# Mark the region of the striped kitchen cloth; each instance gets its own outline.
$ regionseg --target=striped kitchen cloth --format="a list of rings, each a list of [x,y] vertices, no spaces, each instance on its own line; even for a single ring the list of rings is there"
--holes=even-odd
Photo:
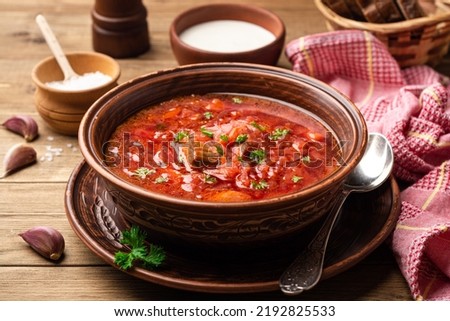
[[[382,43],[368,32],[353,30],[345,30],[305,36],[291,41],[287,44],[285,52],[287,57],[292,64],[292,69],[319,79],[334,87],[352,99],[360,109],[367,123],[369,131],[382,133],[391,141],[395,155],[395,163],[393,172],[396,178],[406,186],[401,193],[402,206],[400,217],[391,239],[391,245],[399,266],[410,287],[413,298],[417,300],[450,300],[450,109],[448,105],[449,85],[448,79],[430,67],[424,65],[401,69]]]

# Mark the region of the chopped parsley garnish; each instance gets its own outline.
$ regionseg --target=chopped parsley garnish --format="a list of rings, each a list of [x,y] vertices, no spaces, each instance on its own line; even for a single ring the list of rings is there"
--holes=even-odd
[[[240,104],[243,102],[241,98],[237,97],[233,97],[232,99],[233,103]]]
[[[291,131],[288,129],[284,129],[278,128],[273,131],[272,132],[269,136],[270,140],[278,140],[286,138],[284,137]]]
[[[127,253],[120,251],[116,252],[114,263],[118,265],[121,269],[126,270],[130,269],[136,261],[140,262],[146,268],[155,268],[162,264],[166,257],[165,252],[162,247],[150,244],[149,249],[145,243],[146,233],[142,231],[136,226],[133,226],[128,230],[123,231],[120,243],[126,245],[130,246],[131,250]]]
[[[236,143],[241,144],[245,142],[246,140],[247,142],[248,136],[247,134],[241,134],[239,135],[238,135],[236,139]]]
[[[208,112],[210,111],[206,112],[203,114],[205,119],[209,120],[213,118],[213,116],[212,112]]]
[[[250,160],[259,164],[263,161],[264,161],[266,154],[265,156],[265,151],[262,149],[258,149],[250,152],[249,155]]]
[[[189,137],[189,133],[186,131],[181,131],[174,134],[174,141],[177,143],[182,142],[185,138]]]
[[[292,179],[293,182],[296,183],[300,182],[303,178],[304,177],[297,176],[293,176]]]
[[[205,183],[210,184],[215,184],[217,182],[217,178],[208,174],[205,174]]]
[[[257,181],[253,181],[251,182],[251,186],[252,188],[257,190],[261,190],[269,188],[269,184],[264,180],[262,180],[258,182]]]
[[[302,157],[302,162],[307,164],[311,162],[310,156],[309,155],[307,156]]]
[[[159,184],[164,183],[169,181],[169,177],[166,175],[162,175],[160,176],[155,179],[155,183]]]
[[[266,130],[266,127],[262,125],[257,123],[258,122],[252,121],[250,124],[257,129],[263,132],[264,131]]]
[[[210,131],[203,127],[202,126],[200,130],[201,132],[201,133],[210,138],[213,138],[214,137],[214,133]]]
[[[221,134],[220,137],[221,140],[225,142],[228,142],[229,138],[226,134]]]
[[[137,176],[142,179],[145,179],[146,177],[147,176],[155,173],[156,172],[154,169],[150,169],[146,167],[140,167],[134,171],[132,175],[133,176]]]
[[[218,154],[222,156],[224,155],[224,151],[222,146],[220,145],[216,145],[215,147]]]

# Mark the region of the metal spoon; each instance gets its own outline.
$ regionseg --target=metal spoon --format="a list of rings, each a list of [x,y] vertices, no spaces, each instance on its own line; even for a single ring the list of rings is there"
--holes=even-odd
[[[293,295],[298,294],[315,286],[321,278],[325,254],[328,241],[333,226],[345,200],[351,192],[367,192],[375,189],[384,183],[391,173],[394,161],[392,148],[389,142],[383,135],[375,133],[370,133],[365,153],[360,162],[345,180],[342,192],[338,196],[328,216],[317,234],[305,249],[286,270],[281,277],[279,281],[279,285],[282,291],[286,294]]]
[[[35,19],[46,41],[46,42],[53,54],[64,75],[64,80],[80,77],[72,68],[63,51],[53,32],[47,22],[44,16],[38,14]]]

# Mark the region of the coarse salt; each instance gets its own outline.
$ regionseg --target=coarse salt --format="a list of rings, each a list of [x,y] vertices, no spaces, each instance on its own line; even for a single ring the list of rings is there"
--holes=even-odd
[[[112,79],[109,75],[106,75],[98,71],[94,72],[86,73],[77,77],[67,79],[60,81],[55,81],[45,83],[49,87],[56,89],[70,91],[78,91],[82,90],[91,89],[102,86],[108,82]]]

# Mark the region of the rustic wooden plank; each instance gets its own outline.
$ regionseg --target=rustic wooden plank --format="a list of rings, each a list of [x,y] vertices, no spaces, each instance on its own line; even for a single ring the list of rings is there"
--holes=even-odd
[[[178,290],[139,280],[109,266],[56,266],[34,267],[0,267],[0,272],[2,276],[0,280],[0,300],[59,300],[63,298],[67,300],[187,300],[328,300],[387,300],[391,301],[412,299],[405,292],[406,285],[404,280],[390,265],[382,266],[361,264],[346,272],[331,279],[322,282],[315,288],[296,297],[285,296],[278,292],[243,294],[209,294]],[[388,283],[390,288],[385,288]]]
[[[3,212],[0,216],[0,266],[61,266],[84,265],[104,265],[104,262],[92,253],[77,236],[72,229],[68,221],[64,212],[56,212],[52,213],[49,211],[44,214],[35,212],[31,213],[8,214]],[[27,230],[35,226],[50,226],[60,231],[65,240],[65,249],[63,258],[56,263],[45,259],[35,252],[30,247],[18,234]]]

